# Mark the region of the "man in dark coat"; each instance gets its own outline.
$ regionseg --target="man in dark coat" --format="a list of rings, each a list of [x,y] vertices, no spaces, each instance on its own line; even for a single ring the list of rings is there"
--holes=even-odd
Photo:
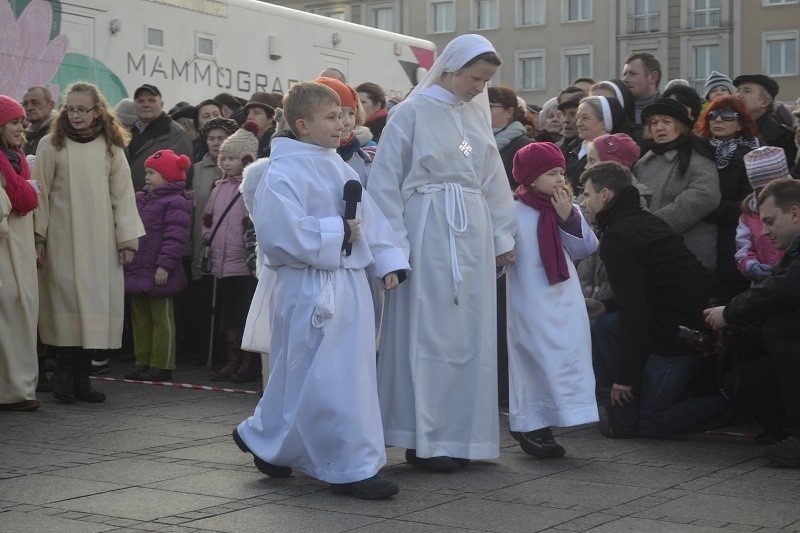
[[[764,452],[766,458],[782,466],[800,467],[800,187],[800,181],[785,179],[772,181],[758,196],[759,215],[763,223],[764,234],[771,239],[776,248],[785,250],[785,257],[776,267],[772,276],[767,277],[764,282],[733,298],[727,306],[713,308],[705,311],[707,323],[715,329],[721,329],[730,324],[745,325],[761,322],[761,336],[775,370],[785,412],[783,428],[789,436],[767,447]]]
[[[169,149],[180,155],[185,155],[192,158],[192,144],[184,129],[163,111],[163,100],[159,89],[155,86],[145,83],[134,91],[134,109],[137,119],[132,128],[132,138],[126,152],[129,162],[134,190],[138,192],[143,189],[145,182],[145,160],[156,152],[163,149]]]
[[[561,145],[561,149],[564,155],[566,164],[565,175],[577,195],[580,190],[580,176],[586,165],[586,157],[580,158],[578,155],[582,144],[582,140],[578,136],[576,121],[576,113],[581,99],[588,95],[583,92],[568,94],[557,106],[558,111],[562,122],[562,129],[563,139]]]
[[[774,109],[774,101],[779,91],[779,84],[772,78],[762,74],[747,74],[736,77],[732,83],[737,87],[737,96],[744,101],[759,130],[760,135],[766,145],[783,148],[787,159],[787,164],[790,169],[794,166],[797,149],[794,140],[794,129],[783,124],[775,118]]]
[[[682,433],[695,432],[725,425],[730,413],[729,401],[721,395],[684,399],[687,385],[702,358],[695,348],[679,341],[679,325],[698,330],[703,328],[702,311],[707,302],[708,272],[684,244],[682,239],[663,220],[640,207],[638,190],[632,184],[632,175],[628,169],[614,162],[604,162],[585,171],[583,175],[585,198],[582,204],[590,221],[596,221],[601,231],[599,253],[605,264],[614,296],[613,300],[603,302],[587,299],[590,316],[595,317],[619,309],[619,348],[610,369],[613,382],[611,393],[611,405],[620,405],[640,399],[638,429],[643,436],[664,437]]]

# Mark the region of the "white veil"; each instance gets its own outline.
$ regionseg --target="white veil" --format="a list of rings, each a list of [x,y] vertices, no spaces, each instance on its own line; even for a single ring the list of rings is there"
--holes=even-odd
[[[409,98],[425,89],[435,85],[444,73],[451,73],[457,71],[473,58],[483,53],[490,52],[497,52],[488,39],[480,35],[474,34],[464,34],[450,41],[436,60],[431,68],[410,93]],[[471,100],[467,105],[478,105],[485,112],[487,119],[491,122],[488,93],[485,87],[481,94]]]

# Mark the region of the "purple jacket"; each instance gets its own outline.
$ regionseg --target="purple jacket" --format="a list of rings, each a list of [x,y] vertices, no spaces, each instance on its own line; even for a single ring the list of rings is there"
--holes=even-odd
[[[125,290],[127,294],[145,294],[156,297],[167,297],[177,294],[187,286],[187,278],[182,263],[182,253],[190,234],[192,206],[184,182],[169,182],[157,188],[136,193],[137,207],[146,232],[139,242],[139,248],[131,264],[125,266]],[[164,286],[156,286],[154,279],[157,267],[163,267],[169,274],[167,282]]]
[[[228,213],[222,220],[211,244],[211,253],[212,273],[215,277],[220,278],[239,276],[250,276],[251,272],[246,262],[247,254],[246,250],[245,225],[250,219],[243,199],[240,195]],[[226,177],[212,190],[205,210],[202,236],[205,241],[209,239],[222,214],[238,192],[242,181],[242,176]]]

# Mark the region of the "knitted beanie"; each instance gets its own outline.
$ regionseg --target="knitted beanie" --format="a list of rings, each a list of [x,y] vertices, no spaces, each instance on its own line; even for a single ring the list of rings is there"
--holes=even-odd
[[[731,79],[727,76],[716,71],[712,71],[708,76],[705,82],[704,91],[704,97],[707,101],[709,98],[709,92],[716,87],[722,86],[726,88],[731,95],[735,95],[737,92],[733,84]]]
[[[138,119],[135,113],[133,100],[129,98],[121,99],[114,109],[116,115],[118,119],[124,126],[129,127],[135,123]]]
[[[11,97],[4,95],[0,95],[0,126],[4,125],[18,118],[23,118],[26,116],[23,106]]]
[[[165,149],[156,152],[145,161],[145,168],[150,168],[156,171],[168,182],[186,181],[185,170],[191,166],[191,160],[185,155],[178,155],[173,150]]]
[[[335,91],[339,97],[341,106],[357,109],[359,105],[359,100],[358,95],[354,89],[347,85],[333,78],[321,77],[314,80],[317,83],[325,85]]]
[[[247,120],[237,131],[225,139],[220,148],[220,152],[225,152],[236,156],[241,160],[245,155],[249,155],[255,160],[258,150],[258,137],[257,139],[258,126],[253,120]]]
[[[772,181],[776,179],[787,179],[791,178],[788,168],[784,150],[779,147],[769,146],[765,146],[753,150],[744,156],[744,160],[747,176],[753,189],[757,189],[765,186]]]
[[[613,161],[631,169],[638,159],[640,155],[640,147],[629,135],[622,133],[617,134],[605,134],[595,139],[592,143],[601,161]]]
[[[512,174],[515,181],[520,184],[528,186],[535,181],[543,174],[554,168],[560,167],[565,169],[565,159],[561,149],[554,144],[549,142],[535,142],[526,145],[517,151],[513,159],[513,165]]]

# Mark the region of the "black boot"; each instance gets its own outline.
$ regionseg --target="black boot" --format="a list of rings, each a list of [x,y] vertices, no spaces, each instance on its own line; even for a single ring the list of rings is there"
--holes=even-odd
[[[104,393],[97,391],[92,388],[89,376],[92,369],[92,362],[93,350],[81,350],[79,358],[79,362],[76,367],[76,371],[73,376],[73,385],[74,397],[78,400],[93,403],[97,403],[105,401],[106,397]]]
[[[51,380],[52,394],[59,402],[68,404],[76,402],[73,387],[73,378],[77,361],[78,348],[71,347],[59,348],[56,358],[56,365]]]

